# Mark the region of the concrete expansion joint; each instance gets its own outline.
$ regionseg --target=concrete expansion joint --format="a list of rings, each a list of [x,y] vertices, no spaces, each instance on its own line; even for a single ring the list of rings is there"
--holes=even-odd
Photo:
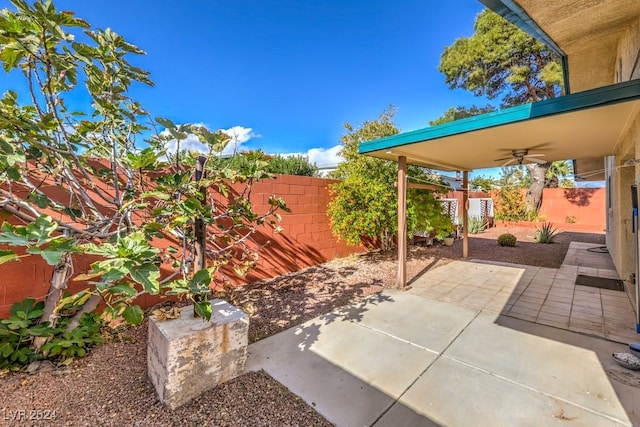
[[[472,323],[478,318],[482,311],[477,309],[472,319],[468,322],[448,344],[441,352],[436,352],[432,350],[428,350],[436,354],[435,359],[430,363],[427,366],[400,394],[376,419],[370,426],[375,426],[378,422],[395,404],[399,403],[402,398],[412,386],[414,386],[418,381],[444,354],[451,346],[469,326]],[[419,346],[417,347],[424,348]]]
[[[626,421],[608,414],[601,411],[595,410],[588,407],[553,394],[545,392],[534,387],[515,381],[491,371],[484,369],[472,364],[470,364],[462,360],[444,354],[440,357],[447,359],[471,369],[491,376],[498,379],[541,395],[547,397],[560,401],[566,404],[594,414],[608,419],[621,425],[625,425]]]
[[[437,355],[441,353],[438,352],[408,340],[401,338],[394,334],[389,333],[377,328],[372,327],[362,323],[351,320],[350,322],[356,325],[367,329],[380,334],[401,342]]]

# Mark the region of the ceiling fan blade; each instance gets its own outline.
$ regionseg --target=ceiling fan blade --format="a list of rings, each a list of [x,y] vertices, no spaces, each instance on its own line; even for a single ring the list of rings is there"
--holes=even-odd
[[[529,156],[525,156],[525,159],[535,163],[541,164],[548,163],[546,162],[548,161],[544,160]]]
[[[510,157],[506,157],[495,159],[493,160],[495,161],[502,161],[511,159],[515,159],[514,158],[513,156],[508,156]]]
[[[501,164],[500,167],[504,167],[512,163],[514,163],[518,160],[514,158],[510,158],[509,160]],[[503,160],[505,159],[500,159]]]
[[[547,155],[545,154],[539,153],[537,154],[528,154],[523,157],[544,157]]]

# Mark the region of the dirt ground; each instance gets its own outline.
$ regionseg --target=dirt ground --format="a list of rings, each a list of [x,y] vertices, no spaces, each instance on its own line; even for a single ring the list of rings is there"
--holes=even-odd
[[[143,426],[321,426],[331,425],[311,407],[263,372],[247,374],[214,388],[181,408],[171,411],[160,404],[146,374],[146,341],[147,321],[141,325],[114,335],[111,342],[94,348],[88,356],[67,367],[30,375],[23,373],[9,373],[0,379],[0,425]],[[250,314],[250,342],[254,342],[306,321],[352,301],[395,286],[397,258],[395,253],[370,253],[336,260],[266,281],[253,283],[237,288],[227,296],[230,301]],[[604,245],[604,234],[597,233],[561,232],[553,244],[539,244],[534,241],[535,230],[530,228],[499,227],[469,237],[469,254],[471,258],[559,268],[571,241],[589,242]],[[457,240],[452,248],[439,245],[428,247],[410,246],[407,269],[409,281],[424,272],[462,257],[462,241]],[[516,247],[501,247],[496,244],[497,235],[509,231],[519,239]]]

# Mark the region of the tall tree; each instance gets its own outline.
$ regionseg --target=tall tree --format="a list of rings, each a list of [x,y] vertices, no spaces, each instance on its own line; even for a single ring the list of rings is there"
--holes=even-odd
[[[450,88],[461,88],[471,91],[477,96],[485,96],[491,99],[500,99],[502,108],[555,97],[562,92],[562,68],[558,57],[541,43],[490,10],[485,10],[476,17],[473,36],[459,38],[452,45],[445,48],[438,68],[445,76],[445,80]],[[526,165],[532,179],[526,198],[527,208],[536,212],[540,207],[546,174],[551,163]]]
[[[496,184],[496,181],[492,177],[488,176],[481,175],[473,178],[469,181],[469,188],[485,192],[489,192]]]
[[[491,105],[487,105],[480,107],[474,105],[470,107],[461,106],[449,108],[442,116],[434,120],[429,121],[429,126],[434,126],[470,117],[474,116],[488,113],[496,111],[495,107]]]
[[[503,107],[513,106],[555,97],[560,94],[563,76],[559,58],[543,44],[490,10],[485,10],[477,16],[474,26],[474,34],[470,37],[463,37],[458,39],[442,53],[439,69],[446,77],[445,81],[452,88],[461,88],[471,91],[477,96],[485,96],[491,99],[500,99]]]
[[[397,190],[395,184],[397,177],[397,163],[358,154],[358,147],[361,142],[396,134],[400,131],[392,120],[396,109],[391,106],[374,121],[366,121],[358,129],[349,123],[345,124],[346,133],[341,138],[343,146],[341,156],[345,159],[330,176],[342,180],[330,187],[334,197],[328,207],[332,228],[335,234],[350,244],[360,244],[363,238],[379,243],[384,250],[392,248],[397,230]],[[450,230],[452,226],[448,218],[444,216],[441,205],[436,199],[432,191],[417,190],[413,189],[408,193],[407,208],[407,221],[409,230]],[[410,166],[408,176],[422,180],[442,184],[439,177],[424,168]]]
[[[573,164],[569,161],[557,161],[552,163],[547,172],[546,176],[546,180],[545,187],[550,188],[555,188],[560,187],[562,183],[566,181],[566,177],[573,174]]]

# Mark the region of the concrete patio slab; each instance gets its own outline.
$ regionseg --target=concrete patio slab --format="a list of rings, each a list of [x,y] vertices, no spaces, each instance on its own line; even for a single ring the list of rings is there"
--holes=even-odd
[[[358,317],[358,324],[388,335],[396,339],[405,341],[437,353],[443,351],[450,343],[474,318],[479,311],[432,300],[425,304],[424,298],[417,298],[413,295],[400,291],[388,290],[383,293],[397,304],[378,304],[374,307],[371,307],[370,299],[346,307],[336,312],[341,318],[353,320]],[[365,309],[368,304],[371,309]],[[360,313],[356,317],[355,313]]]
[[[616,342],[625,343],[640,341],[640,335],[636,333],[635,314],[629,295],[623,292],[578,285],[574,283],[577,275],[586,273],[605,278],[618,278],[611,259],[607,252],[591,252],[590,248],[600,250],[598,244],[571,242],[566,256],[561,267],[556,269],[489,261],[455,261],[428,272],[413,281],[410,293],[479,310],[494,312],[532,322],[594,336],[599,336]],[[475,275],[481,277],[481,284],[469,285],[468,277]]]
[[[555,399],[538,391],[530,389],[491,374],[443,357],[439,359],[375,425],[380,427],[457,426],[562,426],[571,425],[596,427],[600,426],[605,427],[626,425],[613,419],[604,417],[585,408]]]
[[[365,305],[351,306],[347,309],[314,319],[298,327],[293,328],[250,346],[247,370],[263,370],[314,407],[332,423],[343,426],[370,425],[390,407],[415,380],[437,358],[437,353],[391,335],[397,322],[391,322],[391,328],[385,331],[374,330],[360,322],[365,316],[367,322],[376,323],[376,316],[387,316],[390,307],[398,309],[396,313],[401,313],[405,307],[415,307],[410,299],[415,297],[394,299],[397,295],[391,296],[383,295],[367,299]],[[406,329],[420,329],[415,322],[412,327],[408,323]]]
[[[475,310],[417,295],[388,291],[352,305],[251,345],[247,365],[249,371],[262,369],[302,398],[337,426],[383,425],[387,426],[452,425],[557,425],[569,423],[582,426],[633,425],[640,421],[640,376],[615,364],[610,354],[615,351],[625,351],[625,346],[608,341],[492,313]],[[440,327],[445,333],[437,337]]]
[[[526,322],[512,322],[496,319],[496,316],[489,313],[482,313],[458,338],[447,350],[446,355],[454,360],[484,371],[505,380],[575,406],[585,408],[604,417],[621,422],[630,422],[604,369],[600,357],[591,349],[597,346],[595,338],[559,330],[549,338],[542,333],[542,326]],[[607,348],[612,349],[612,343]]]

